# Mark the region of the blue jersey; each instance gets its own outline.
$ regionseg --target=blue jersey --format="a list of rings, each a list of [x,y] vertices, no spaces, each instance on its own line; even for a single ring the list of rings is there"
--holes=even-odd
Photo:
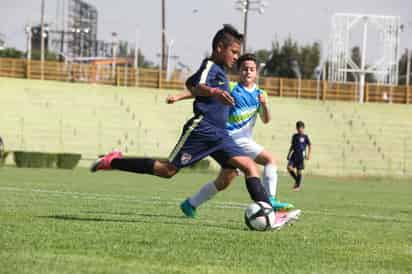
[[[213,126],[221,129],[225,129],[228,118],[230,106],[222,103],[215,96],[196,96],[193,106],[193,111],[196,116],[203,116],[202,122],[203,121]],[[229,92],[229,85],[225,70],[223,66],[219,65],[208,59],[205,59],[202,63],[199,69],[189,80],[192,85],[202,84]]]
[[[242,84],[238,83],[230,83],[231,96],[234,98],[235,104],[230,110],[228,121],[226,127],[228,131],[229,135],[236,139],[241,138],[251,138],[258,113],[260,112],[261,108],[259,97],[262,94],[267,96],[265,92],[261,90],[255,85],[250,89],[245,88]]]

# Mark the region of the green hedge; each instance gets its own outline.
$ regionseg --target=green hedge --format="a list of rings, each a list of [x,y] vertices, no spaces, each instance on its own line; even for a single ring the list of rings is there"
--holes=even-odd
[[[53,167],[68,169],[73,169],[78,163],[81,157],[81,154],[57,153],[59,154],[51,153],[38,152],[18,151],[14,151],[14,160],[17,167],[38,168],[55,168]]]
[[[68,169],[74,169],[77,165],[78,163],[81,158],[81,154],[76,154],[64,153],[60,153],[62,154],[57,154],[57,168]]]
[[[6,159],[9,154],[9,152],[7,151],[0,151],[0,167],[4,166]]]

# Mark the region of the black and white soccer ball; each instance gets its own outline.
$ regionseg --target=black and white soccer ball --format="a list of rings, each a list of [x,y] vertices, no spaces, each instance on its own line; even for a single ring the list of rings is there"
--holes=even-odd
[[[253,203],[248,206],[245,211],[244,217],[246,225],[252,230],[260,231],[264,231],[269,230],[275,225],[275,220],[276,216],[272,206],[265,202],[260,201],[260,202]]]

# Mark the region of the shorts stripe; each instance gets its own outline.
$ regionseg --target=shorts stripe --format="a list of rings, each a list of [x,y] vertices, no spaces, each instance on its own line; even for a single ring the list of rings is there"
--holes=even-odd
[[[194,119],[192,125],[189,126],[189,127],[184,134],[185,135],[182,135],[180,139],[168,158],[169,162],[172,162],[179,152],[190,135],[192,131],[196,128],[203,118],[203,117],[201,114],[198,118]]]

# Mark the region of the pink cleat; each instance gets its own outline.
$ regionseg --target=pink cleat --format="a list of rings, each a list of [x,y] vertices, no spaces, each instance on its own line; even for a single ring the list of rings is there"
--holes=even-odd
[[[113,151],[109,153],[102,157],[100,157],[91,165],[90,170],[91,172],[95,172],[99,170],[111,170],[111,163],[113,159],[116,159],[124,157],[120,151]]]

